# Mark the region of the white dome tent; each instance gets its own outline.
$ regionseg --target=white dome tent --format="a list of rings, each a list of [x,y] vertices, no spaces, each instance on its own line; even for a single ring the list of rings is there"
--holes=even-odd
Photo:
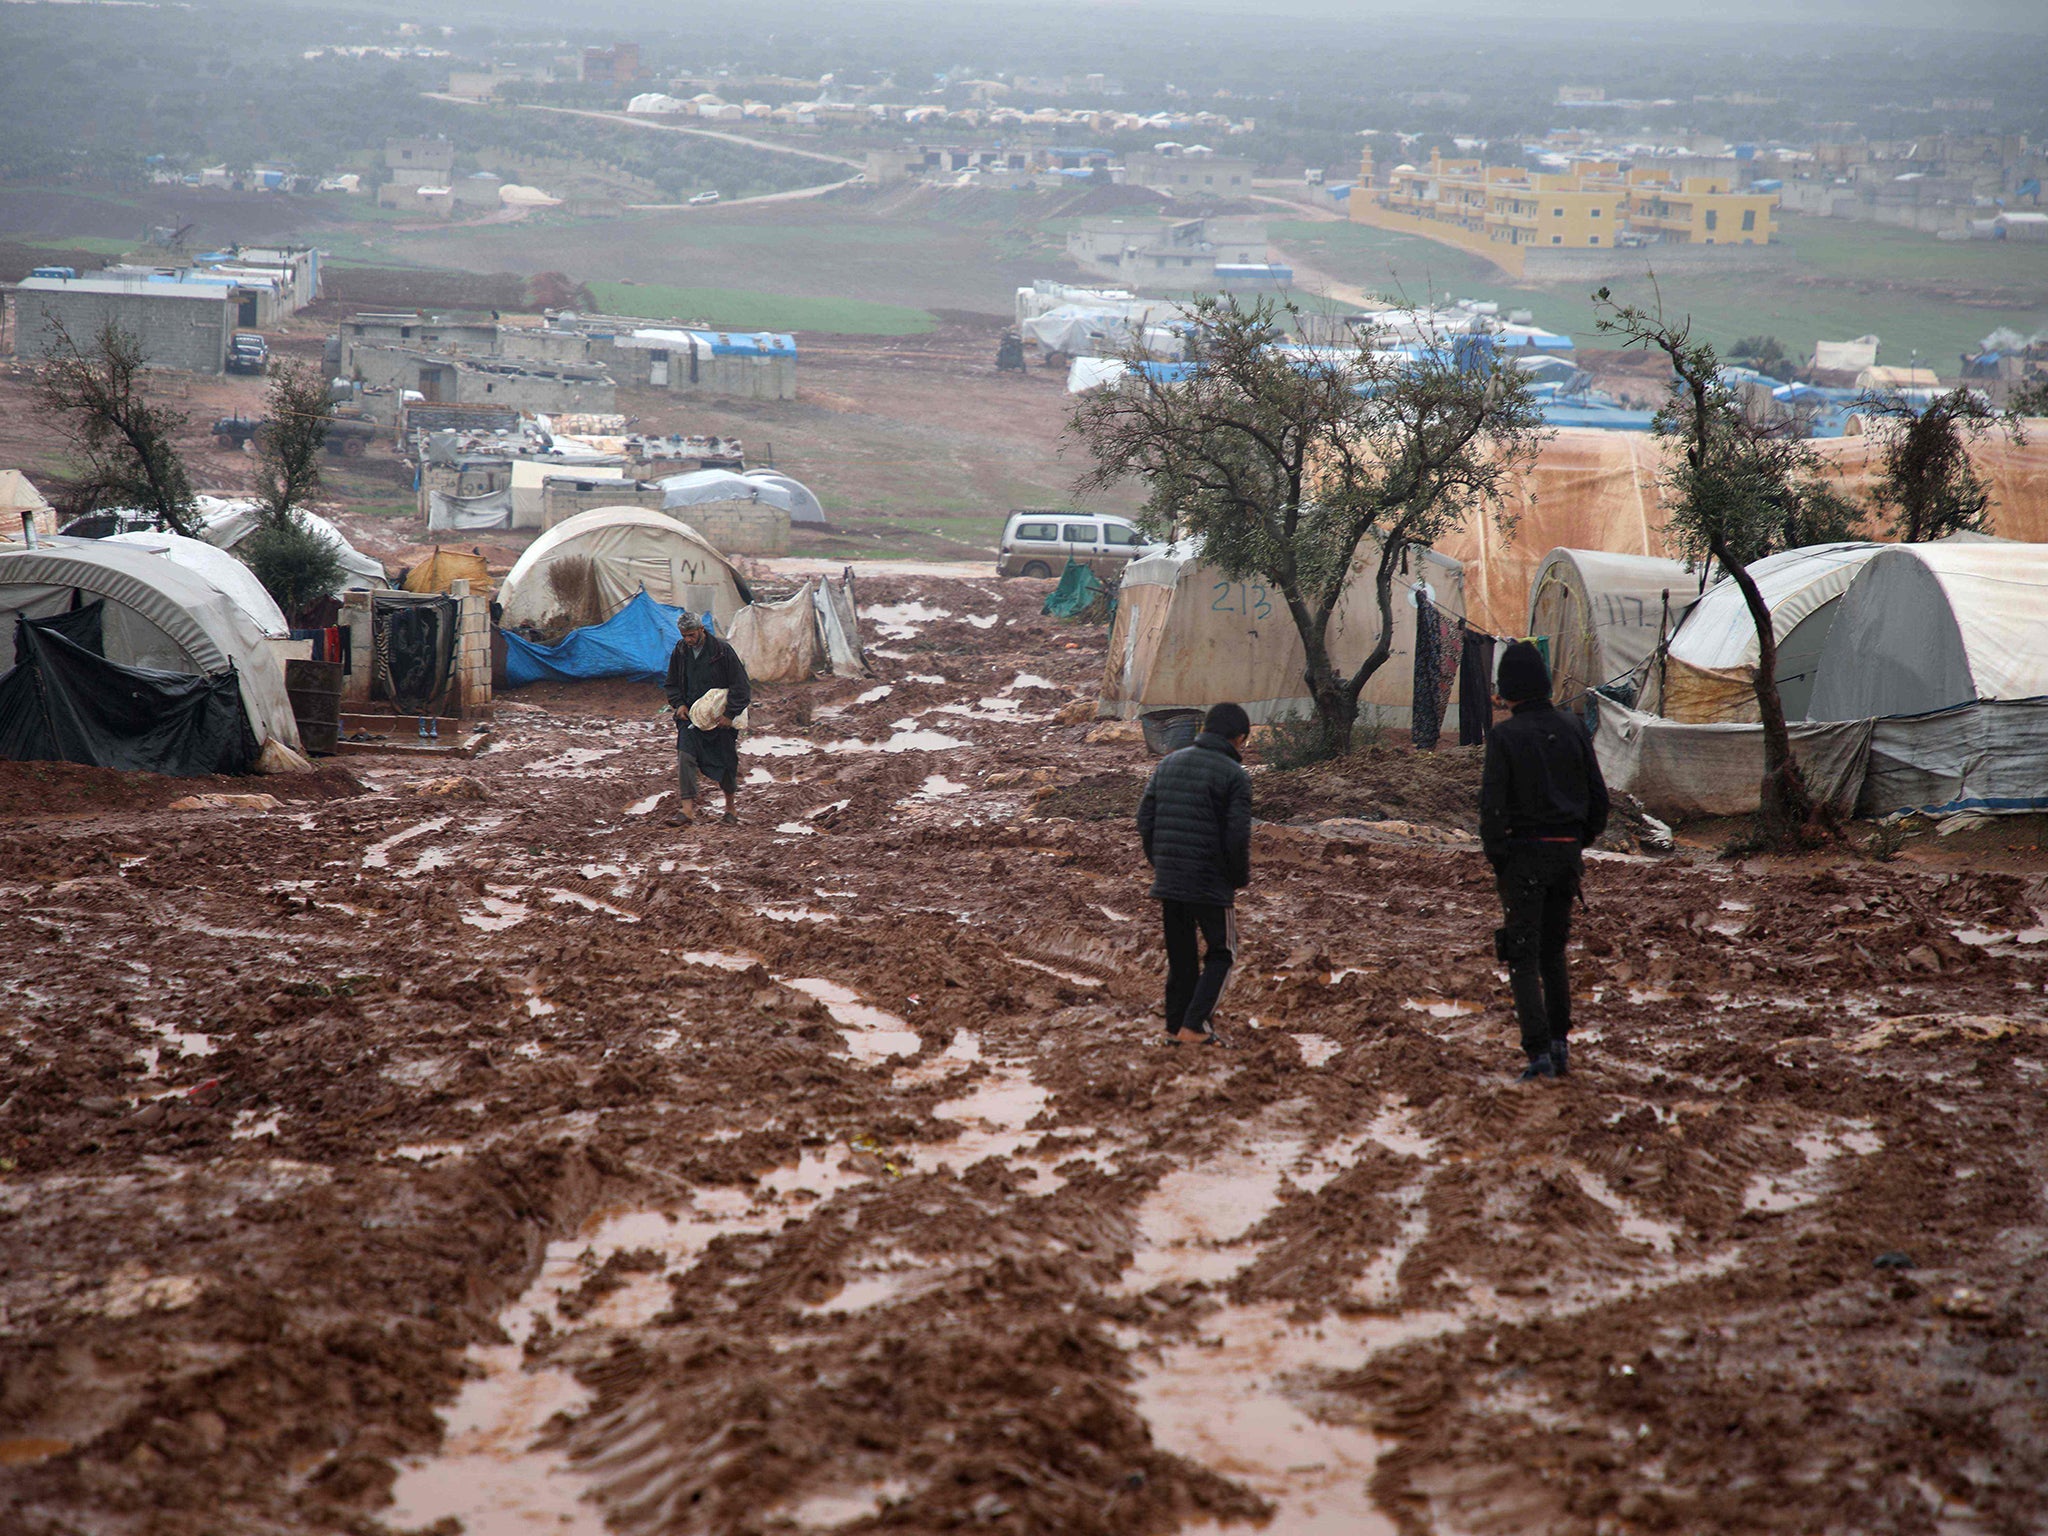
[[[1738,585],[1725,578],[1709,587],[1693,606],[1669,646],[1663,664],[1652,668],[1640,706],[1647,711],[1685,723],[1753,722],[1759,719],[1750,675],[1760,662],[1760,646],[1754,622]],[[1777,677],[1787,719],[1806,719],[1822,650],[1836,617],[1836,604],[1862,566],[1884,547],[1873,543],[1851,542],[1804,547],[1768,557],[1747,567],[1771,614],[1778,651]]]
[[[104,545],[127,545],[151,551],[174,564],[193,571],[231,596],[270,640],[288,640],[290,622],[248,565],[226,551],[204,542],[170,533],[144,530],[113,534],[100,541]]]
[[[273,741],[300,752],[296,722],[285,687],[283,666],[262,627],[238,598],[195,570],[149,549],[106,541],[66,540],[59,544],[0,553],[0,633],[11,650],[16,618],[46,619],[93,600],[103,600],[102,639],[106,659],[121,665],[194,675],[216,675],[234,666],[244,709],[259,749]]]
[[[792,477],[772,469],[752,469],[743,472],[743,477],[785,493],[792,523],[813,526],[825,526],[827,522],[820,500],[809,488]]]
[[[2048,544],[1961,541],[1888,546],[1866,562],[1840,599],[1812,692],[1811,717],[1822,721],[1921,715],[1971,703],[2048,698]]]
[[[733,618],[751,598],[745,582],[728,559],[697,532],[662,512],[640,507],[616,506],[583,511],[547,530],[521,555],[499,588],[503,628],[549,635],[605,621],[644,589],[655,602],[711,615],[721,633],[728,632]]]
[[[202,497],[197,499],[200,537],[207,543],[229,551],[261,527],[260,511],[256,502]],[[355,549],[335,525],[316,514],[302,510],[296,514],[310,528],[336,547],[344,574],[337,591],[389,588],[390,583],[381,562]]]

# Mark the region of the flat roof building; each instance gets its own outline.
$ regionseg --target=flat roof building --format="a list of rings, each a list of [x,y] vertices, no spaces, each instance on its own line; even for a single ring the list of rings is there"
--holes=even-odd
[[[56,345],[60,325],[79,349],[86,350],[109,322],[137,338],[147,367],[206,374],[224,373],[229,341],[239,313],[235,290],[224,284],[138,276],[114,278],[28,278],[18,285],[12,297],[17,354],[26,357],[47,356]]]

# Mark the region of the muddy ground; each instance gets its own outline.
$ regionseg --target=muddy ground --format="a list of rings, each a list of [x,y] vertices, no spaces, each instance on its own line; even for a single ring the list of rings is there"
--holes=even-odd
[[[355,757],[270,811],[171,811],[157,786],[9,778],[0,848],[0,1529],[23,1536],[352,1532],[1203,1532],[2035,1532],[2048,1520],[2042,1106],[2048,1059],[2042,884],[2030,868],[1978,874],[1952,855],[1766,863],[1608,855],[1589,864],[1572,1078],[1517,1088],[1485,863],[1425,764],[1385,757],[1385,776],[1263,775],[1255,863],[1220,1050],[1160,1044],[1155,921],[1128,823],[1061,800],[1086,783],[1100,802],[1147,769],[1142,746],[1088,718],[1104,633],[1037,618],[1043,584],[897,577],[864,589],[876,676],[762,690],[738,826],[669,829],[670,737],[651,687],[537,688],[506,698],[474,759]]]

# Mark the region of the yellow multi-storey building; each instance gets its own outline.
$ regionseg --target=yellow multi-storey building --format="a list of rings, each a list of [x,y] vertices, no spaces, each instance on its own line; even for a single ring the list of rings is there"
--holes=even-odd
[[[1611,248],[1617,245],[1676,244],[1767,244],[1775,234],[1776,194],[1734,192],[1725,179],[1689,177],[1678,183],[1659,175],[1653,166],[1630,170],[1613,160],[1578,160],[1564,173],[1538,173],[1515,167],[1488,167],[1478,160],[1446,159],[1434,152],[1427,167],[1396,166],[1383,187],[1375,185],[1373,157],[1367,150],[1349,202],[1351,221],[1407,230],[1482,253],[1519,276],[1530,250]]]

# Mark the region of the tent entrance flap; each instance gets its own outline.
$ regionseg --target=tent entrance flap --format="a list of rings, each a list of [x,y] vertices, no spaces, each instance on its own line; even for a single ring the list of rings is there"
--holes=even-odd
[[[80,611],[43,620],[17,619],[14,652],[23,659],[0,680],[0,758],[21,761],[63,761],[107,768],[182,776],[250,772],[257,760],[257,745],[246,716],[235,669],[206,676],[121,666],[64,633],[85,631]]]

